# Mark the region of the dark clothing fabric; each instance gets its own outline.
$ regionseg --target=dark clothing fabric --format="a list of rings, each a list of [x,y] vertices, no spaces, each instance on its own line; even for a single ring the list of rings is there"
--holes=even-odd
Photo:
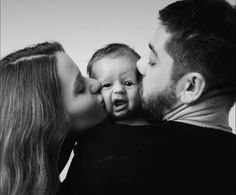
[[[61,187],[61,194],[97,195],[110,194],[108,195],[135,194],[182,194],[195,195],[209,194],[236,195],[236,136],[233,134],[214,129],[204,128],[187,124],[175,122],[160,122],[160,124],[144,126],[135,126],[112,124],[101,125],[81,136],[78,143],[74,149],[75,155],[70,167],[66,178]]]
[[[69,131],[66,136],[61,147],[60,148],[59,156],[58,161],[58,168],[59,172],[61,172],[67,163],[67,162],[69,159],[72,151],[77,141],[78,135],[74,135],[71,131]]]

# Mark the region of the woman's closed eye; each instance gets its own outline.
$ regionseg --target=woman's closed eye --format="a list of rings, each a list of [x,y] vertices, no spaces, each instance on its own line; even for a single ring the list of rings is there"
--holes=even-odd
[[[79,94],[84,92],[86,87],[85,86],[85,81],[83,76],[79,73],[76,78],[74,92],[75,94]]]
[[[85,86],[83,84],[79,84],[76,88],[75,93],[78,94],[83,93],[85,90]]]

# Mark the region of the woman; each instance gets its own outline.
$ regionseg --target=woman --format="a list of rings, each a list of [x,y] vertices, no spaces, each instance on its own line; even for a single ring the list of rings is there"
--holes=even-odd
[[[60,44],[55,42],[51,43],[47,42],[23,49],[13,53],[2,59],[0,65],[0,194],[9,195],[40,195],[55,194],[58,188],[59,182],[59,173],[57,167],[57,161],[60,147],[66,135],[70,128],[76,129],[82,131],[103,121],[106,117],[104,109],[102,96],[99,93],[101,86],[100,82],[82,76],[78,68],[65,52]]]

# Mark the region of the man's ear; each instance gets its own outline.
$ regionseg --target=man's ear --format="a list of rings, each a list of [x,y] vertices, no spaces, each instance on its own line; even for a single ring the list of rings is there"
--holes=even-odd
[[[190,104],[190,103],[194,102],[199,99],[199,98],[202,94],[205,88],[206,84],[204,77],[203,78],[202,74],[195,72],[191,72],[193,73],[188,73],[188,74],[184,76],[184,80],[182,88],[180,95],[181,102],[186,104]]]

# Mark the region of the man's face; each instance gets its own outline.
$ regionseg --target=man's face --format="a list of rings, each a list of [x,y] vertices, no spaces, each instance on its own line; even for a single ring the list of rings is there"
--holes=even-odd
[[[163,26],[159,25],[159,26],[153,38],[150,42],[149,46],[150,52],[149,56],[142,58],[138,61],[137,66],[139,71],[143,76],[142,80],[140,93],[142,100],[142,104],[144,109],[152,120],[158,120],[163,118],[163,115],[170,111],[170,110],[177,100],[175,93],[175,85],[171,79],[171,73],[173,64],[173,60],[166,51],[164,47],[166,42],[169,38],[170,34],[166,32]]]

